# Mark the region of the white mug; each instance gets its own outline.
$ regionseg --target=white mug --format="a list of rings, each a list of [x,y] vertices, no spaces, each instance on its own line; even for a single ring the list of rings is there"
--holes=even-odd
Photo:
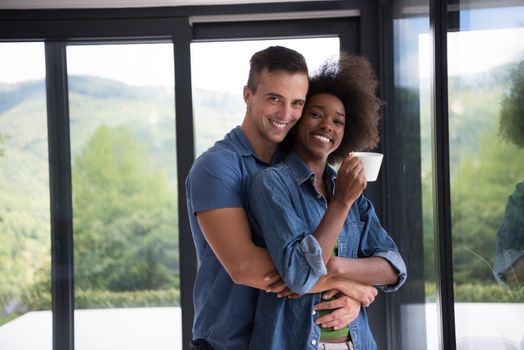
[[[380,170],[381,164],[383,158],[383,154],[379,153],[371,152],[353,152],[353,154],[357,156],[360,160],[363,165],[365,174],[366,181],[371,182],[376,181]]]

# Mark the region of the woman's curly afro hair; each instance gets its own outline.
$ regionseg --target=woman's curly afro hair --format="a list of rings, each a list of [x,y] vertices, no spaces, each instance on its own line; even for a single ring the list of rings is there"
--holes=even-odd
[[[353,54],[341,53],[339,60],[327,60],[310,79],[308,92],[306,100],[312,96],[321,93],[327,93],[337,96],[345,106],[346,118],[344,136],[339,148],[330,154],[328,158],[328,163],[332,164],[340,162],[351,151],[369,150],[375,148],[379,142],[380,138],[379,130],[380,112],[383,102],[376,95],[378,83],[370,63],[363,57]]]

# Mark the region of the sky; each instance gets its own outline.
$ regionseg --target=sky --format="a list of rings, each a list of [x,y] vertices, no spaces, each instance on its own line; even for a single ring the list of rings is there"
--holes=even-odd
[[[474,74],[488,70],[490,68],[524,59],[524,28],[513,28],[509,29],[499,29],[453,32],[448,33],[447,41],[448,61],[448,75],[453,76]],[[429,78],[430,74],[430,65],[426,64],[430,61],[430,39],[429,34],[424,33],[419,36],[419,58],[420,78]]]
[[[249,68],[249,59],[253,53],[270,45],[280,44],[295,49],[304,55],[311,70],[318,66],[324,59],[338,55],[339,45],[339,38],[318,38],[314,39],[267,40],[201,43],[192,43],[191,48],[192,83],[194,88],[241,93],[246,82]],[[132,85],[172,87],[174,83],[173,54],[173,45],[169,43],[154,44],[79,45],[67,46],[67,67],[69,75],[91,75],[118,80]],[[27,43],[23,44],[9,43],[0,44],[0,82],[12,83],[33,79],[41,79],[45,76],[44,55],[44,47],[42,43]]]
[[[239,94],[246,82],[249,66],[249,58],[253,53],[270,45],[281,44],[297,50],[305,56],[311,71],[327,58],[338,56],[339,38],[317,38],[311,39],[268,40],[195,43],[191,44],[192,83],[194,88],[216,91],[226,91]],[[68,74],[92,75],[118,80],[132,85],[172,87],[174,83],[173,60],[173,47],[171,43],[154,44],[84,45],[67,46]],[[498,65],[514,61],[524,56],[524,28],[515,28],[457,32],[448,33],[448,71],[450,75],[477,73]],[[45,76],[44,43],[0,43],[0,82],[11,83],[34,79],[41,79]],[[430,65],[429,34],[419,34],[419,42],[417,50],[409,53],[419,66],[420,78],[429,77]]]

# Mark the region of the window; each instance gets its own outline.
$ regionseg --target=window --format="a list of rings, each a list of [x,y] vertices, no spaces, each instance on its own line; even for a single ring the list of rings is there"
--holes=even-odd
[[[468,1],[466,6],[458,12],[459,26],[448,33],[448,82],[450,170],[455,317],[457,349],[481,347],[515,349],[522,348],[522,337],[524,306],[524,175],[524,107],[524,41],[524,6],[487,8],[479,6],[481,1]]]
[[[474,1],[448,7],[447,22],[447,99],[449,134],[445,134],[449,148],[449,170],[451,231],[442,234],[450,235],[453,265],[454,320],[457,349],[488,347],[493,348],[517,349],[522,346],[523,282],[518,275],[524,253],[522,227],[522,193],[523,155],[522,112],[516,100],[522,99],[522,78],[524,51],[522,42],[524,17],[524,7],[485,7],[486,2]],[[432,71],[429,2],[421,0],[416,7],[400,1],[392,6],[394,32],[392,39],[394,54],[389,58],[393,63],[394,99],[391,107],[395,120],[387,129],[393,142],[386,148],[396,155],[389,169],[393,179],[388,181],[395,206],[409,206],[406,221],[401,214],[402,210],[389,205],[390,221],[404,228],[401,250],[407,251],[408,283],[399,293],[400,317],[400,337],[392,343],[399,349],[439,349],[439,322],[449,323],[446,319],[438,320],[445,305],[437,305],[437,280],[448,277],[436,275],[438,258],[436,252],[435,214],[449,209],[437,204],[435,190],[447,179],[436,179],[437,168],[444,165],[435,163],[435,125],[444,115],[435,115],[433,83]],[[520,215],[516,210],[520,200]]]
[[[45,80],[44,44],[34,43],[0,43],[0,225],[0,349],[25,348],[39,348],[45,350],[51,350],[51,260],[49,175]],[[33,333],[32,337],[22,336],[29,332]]]
[[[150,44],[79,45],[67,47],[72,169],[75,295],[75,348],[92,350],[109,348],[122,349],[164,349],[181,348],[180,275],[178,253],[178,214],[174,99],[173,44]]]

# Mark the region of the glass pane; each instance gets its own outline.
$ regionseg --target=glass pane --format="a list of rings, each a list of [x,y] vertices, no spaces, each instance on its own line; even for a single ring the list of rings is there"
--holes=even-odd
[[[75,350],[116,349],[181,349],[181,316],[179,286],[177,184],[174,101],[173,44],[105,45],[67,46],[72,160],[75,284]]]
[[[464,9],[457,14],[459,26],[448,33],[448,70],[451,196],[456,331],[457,349],[487,348],[492,349],[524,349],[524,307],[524,117],[524,16],[524,2],[520,1],[520,6],[487,8],[484,1],[464,1]]]
[[[196,156],[200,154],[217,141],[222,139],[226,133],[236,126],[241,124],[245,113],[245,104],[243,98],[243,88],[247,81],[249,69],[249,60],[254,53],[271,45],[282,45],[296,50],[305,56],[309,69],[312,73],[327,57],[338,57],[340,45],[338,36],[331,38],[321,38],[274,40],[239,41],[191,43],[191,63],[192,75],[195,140]]]
[[[397,240],[408,269],[408,279],[405,285],[391,297],[399,300],[392,305],[400,304],[400,310],[391,310],[395,348],[404,349],[438,349],[438,321],[437,317],[434,242],[434,197],[433,184],[435,173],[432,161],[432,147],[433,141],[431,97],[431,52],[429,42],[429,0],[394,2],[393,15],[393,39],[394,47],[393,56],[389,58],[394,64],[394,93],[392,101],[386,101],[390,106],[389,127],[394,138],[392,146],[386,151],[395,183],[388,180],[388,191],[391,198],[389,220],[392,226],[391,231],[401,235]]]
[[[0,349],[37,349],[50,350],[52,345],[51,314],[51,283],[50,210],[48,155],[45,79],[45,55],[43,43],[0,43]]]

